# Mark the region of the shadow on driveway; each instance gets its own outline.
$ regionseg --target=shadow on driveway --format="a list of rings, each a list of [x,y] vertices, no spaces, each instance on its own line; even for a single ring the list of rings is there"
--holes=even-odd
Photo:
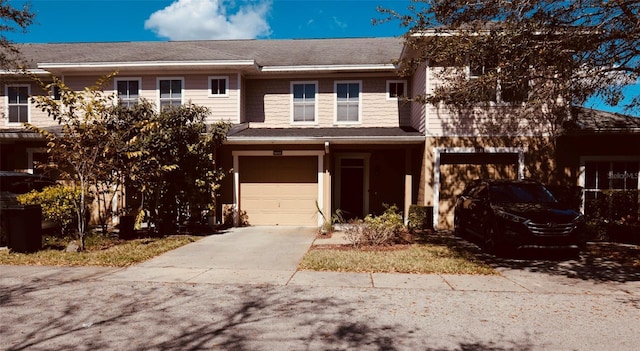
[[[596,282],[616,282],[620,283],[640,281],[640,246],[636,245],[621,244],[606,242],[589,242],[587,248],[577,256],[570,252],[559,252],[539,251],[517,252],[505,256],[499,257],[485,253],[481,248],[478,240],[468,236],[461,238],[454,237],[451,232],[440,231],[426,235],[424,240],[429,243],[445,245],[451,249],[466,255],[472,255],[495,268],[500,269],[525,270],[529,272],[541,273]]]

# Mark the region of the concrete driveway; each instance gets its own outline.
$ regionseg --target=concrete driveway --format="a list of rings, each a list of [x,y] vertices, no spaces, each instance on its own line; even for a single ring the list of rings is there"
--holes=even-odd
[[[298,264],[315,239],[317,227],[254,227],[232,228],[220,234],[209,236],[198,241],[169,252],[139,265],[133,266],[110,275],[104,279],[112,280],[189,282],[200,283],[251,283],[260,282],[268,284],[286,285],[296,272]]]

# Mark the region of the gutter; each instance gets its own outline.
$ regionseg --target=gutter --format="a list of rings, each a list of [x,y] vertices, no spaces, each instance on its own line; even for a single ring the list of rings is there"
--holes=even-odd
[[[13,132],[0,132],[0,140],[10,141],[21,140],[47,140],[41,134],[33,132],[17,131]]]
[[[368,65],[312,65],[290,66],[266,66],[262,67],[261,72],[269,73],[270,72],[276,73],[285,72],[299,72],[316,71],[320,72],[329,71],[352,71],[356,70],[375,71],[383,71],[394,70],[398,67],[392,64],[370,64]]]
[[[110,69],[127,68],[148,68],[152,69],[156,68],[173,67],[204,67],[224,67],[245,66],[259,70],[259,67],[254,60],[220,60],[218,61],[151,61],[129,62],[104,62],[50,63],[39,63],[37,67],[43,70],[58,69],[89,69],[106,68]]]
[[[335,144],[356,144],[360,145],[367,144],[421,144],[425,142],[426,136],[385,136],[377,137],[373,136],[353,137],[237,137],[229,136],[224,144],[233,145],[246,145],[269,144],[285,144],[308,145],[324,145],[326,141]]]
[[[14,70],[0,70],[0,75],[21,75],[25,73],[25,72],[28,73],[36,75],[48,75],[51,73],[47,71],[42,69],[28,69],[24,70],[16,69]]]

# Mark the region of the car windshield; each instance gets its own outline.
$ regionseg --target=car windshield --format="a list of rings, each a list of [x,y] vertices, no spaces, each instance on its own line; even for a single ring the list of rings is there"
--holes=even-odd
[[[553,196],[544,186],[537,184],[495,184],[490,186],[490,198],[491,202],[512,203],[554,203],[557,201]]]

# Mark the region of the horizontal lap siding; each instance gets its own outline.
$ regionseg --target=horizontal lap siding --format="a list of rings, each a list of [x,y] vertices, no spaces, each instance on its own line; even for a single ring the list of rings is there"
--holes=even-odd
[[[410,125],[417,130],[424,132],[425,130],[426,105],[421,103],[412,103],[410,113]],[[423,63],[416,71],[413,78],[411,92],[412,90],[413,94],[408,96],[422,96],[426,93],[427,77],[427,69]]]
[[[140,92],[140,97],[149,101],[157,106],[159,97],[158,92],[158,78],[180,78],[184,79],[183,93],[183,103],[191,102],[196,105],[206,107],[210,110],[211,114],[207,121],[210,123],[221,120],[238,122],[239,110],[239,95],[238,78],[237,74],[220,73],[212,72],[195,75],[183,75],[172,73],[168,73],[164,75],[152,74],[154,75],[144,75],[126,74],[118,75],[114,78],[121,79],[141,79],[142,83]],[[210,76],[221,77],[226,77],[229,83],[228,92],[228,96],[222,97],[209,97],[209,90],[208,79]],[[77,91],[83,90],[85,87],[94,85],[99,76],[70,76],[65,78],[65,83],[71,88]],[[104,88],[106,93],[115,93],[115,88],[114,81],[109,81]]]
[[[211,114],[208,120],[209,123],[222,120],[231,121],[237,124],[239,113],[238,108],[239,92],[237,74],[216,74],[212,73],[207,75],[190,75],[184,76],[185,80],[185,90],[184,95],[185,99],[185,103],[190,101],[192,103],[199,106],[204,106],[210,109]],[[209,95],[209,76],[224,77],[228,80],[228,96],[214,97]]]
[[[28,85],[29,87],[31,96],[48,96],[50,92],[43,92],[40,86],[32,81],[17,81],[0,85],[0,93],[2,97],[3,106],[1,111],[4,118],[0,125],[7,126],[8,118],[6,114],[8,110],[7,107],[7,103],[8,99],[5,95],[7,85]],[[29,99],[29,123],[42,127],[53,126],[59,125],[57,121],[53,120],[53,118],[36,106],[35,102]],[[15,127],[17,130],[23,128],[21,124],[12,124],[8,127]]]
[[[305,125],[291,123],[291,82],[299,80],[283,79],[275,79],[273,80],[250,80],[245,83],[246,95],[246,121],[254,123],[265,128],[285,128]],[[401,118],[408,119],[409,113],[408,107],[402,105],[395,101],[386,99],[386,86],[387,78],[358,79],[347,79],[349,81],[362,81],[361,101],[362,105],[362,123],[357,125],[364,127],[399,127]],[[317,120],[317,127],[334,127],[336,101],[334,91],[336,79],[319,79],[318,83],[317,108],[318,113]],[[304,79],[304,81],[317,81],[313,79]]]
[[[545,119],[544,111],[529,111],[527,116],[523,116],[523,110],[518,106],[491,102],[489,106],[480,105],[468,109],[463,113],[456,112],[444,105],[427,104],[425,112],[426,120],[425,126],[428,134],[435,136],[505,136],[509,135],[530,136],[548,135],[552,130],[550,121]],[[433,94],[436,89],[445,82],[440,76],[444,69],[440,67],[427,67],[426,72],[426,96]]]

